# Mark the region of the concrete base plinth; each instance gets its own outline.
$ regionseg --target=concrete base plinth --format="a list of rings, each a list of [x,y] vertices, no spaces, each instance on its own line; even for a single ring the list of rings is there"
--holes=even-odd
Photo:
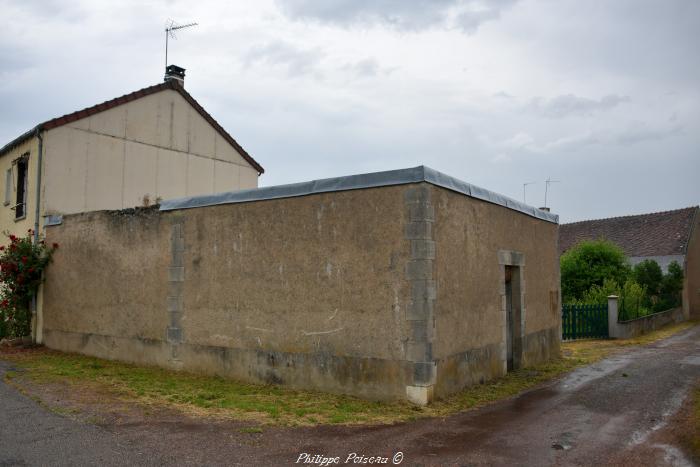
[[[433,385],[429,386],[406,386],[406,390],[407,398],[410,402],[421,406],[425,406],[433,400]]]

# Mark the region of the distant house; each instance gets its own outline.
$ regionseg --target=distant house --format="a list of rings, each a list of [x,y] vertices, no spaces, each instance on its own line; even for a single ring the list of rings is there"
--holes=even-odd
[[[684,268],[685,280],[683,299],[685,312],[692,318],[700,318],[700,209],[696,206],[670,211],[585,221],[561,225],[559,232],[559,249],[560,255],[580,242],[586,240],[606,239],[620,246],[629,258],[631,264],[636,264],[647,259],[655,260],[665,272],[672,261],[676,261]]]
[[[70,114],[43,122],[0,148],[0,181],[4,183],[3,204],[0,208],[0,231],[21,234],[31,228],[44,226],[42,219],[48,216],[109,209],[118,209],[154,204],[160,199],[202,195],[257,187],[258,177],[264,170],[202,107],[184,88],[184,69],[172,65],[167,68],[164,82]]]

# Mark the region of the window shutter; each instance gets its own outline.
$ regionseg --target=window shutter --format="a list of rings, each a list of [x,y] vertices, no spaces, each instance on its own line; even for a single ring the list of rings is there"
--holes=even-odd
[[[10,205],[13,192],[13,186],[12,168],[6,170],[6,176],[5,191],[4,206]]]

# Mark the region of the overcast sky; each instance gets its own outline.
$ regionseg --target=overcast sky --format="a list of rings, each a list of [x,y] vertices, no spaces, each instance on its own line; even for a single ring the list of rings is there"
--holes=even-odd
[[[197,21],[200,26],[180,32],[170,47],[170,62],[187,68],[186,88],[266,169],[261,186],[375,171],[426,165],[466,181],[522,200],[524,182],[538,182],[527,187],[527,203],[543,205],[546,178],[562,181],[550,186],[548,203],[564,222],[687,207],[700,203],[700,2],[696,0],[491,0],[396,0],[118,1],[0,0],[3,22],[0,39],[0,146],[42,121],[160,82],[164,66],[164,24],[169,17],[179,22]]]

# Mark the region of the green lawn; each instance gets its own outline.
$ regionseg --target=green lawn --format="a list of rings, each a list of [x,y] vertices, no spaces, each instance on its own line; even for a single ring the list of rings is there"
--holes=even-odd
[[[694,324],[682,323],[636,339],[624,340],[590,340],[562,344],[562,359],[531,368],[523,369],[487,383],[474,386],[446,399],[437,401],[426,407],[417,407],[405,402],[374,402],[352,397],[309,391],[298,391],[279,386],[246,384],[222,378],[196,375],[105,360],[79,355],[46,350],[12,353],[0,353],[0,359],[9,360],[24,371],[7,373],[6,380],[20,388],[27,382],[31,384],[58,383],[71,385],[79,390],[106,393],[123,401],[147,405],[175,408],[194,415],[213,416],[256,421],[269,425],[366,424],[390,423],[430,416],[445,416],[515,395],[522,391],[552,379],[579,366],[596,361],[621,348],[647,343],[669,336]]]

